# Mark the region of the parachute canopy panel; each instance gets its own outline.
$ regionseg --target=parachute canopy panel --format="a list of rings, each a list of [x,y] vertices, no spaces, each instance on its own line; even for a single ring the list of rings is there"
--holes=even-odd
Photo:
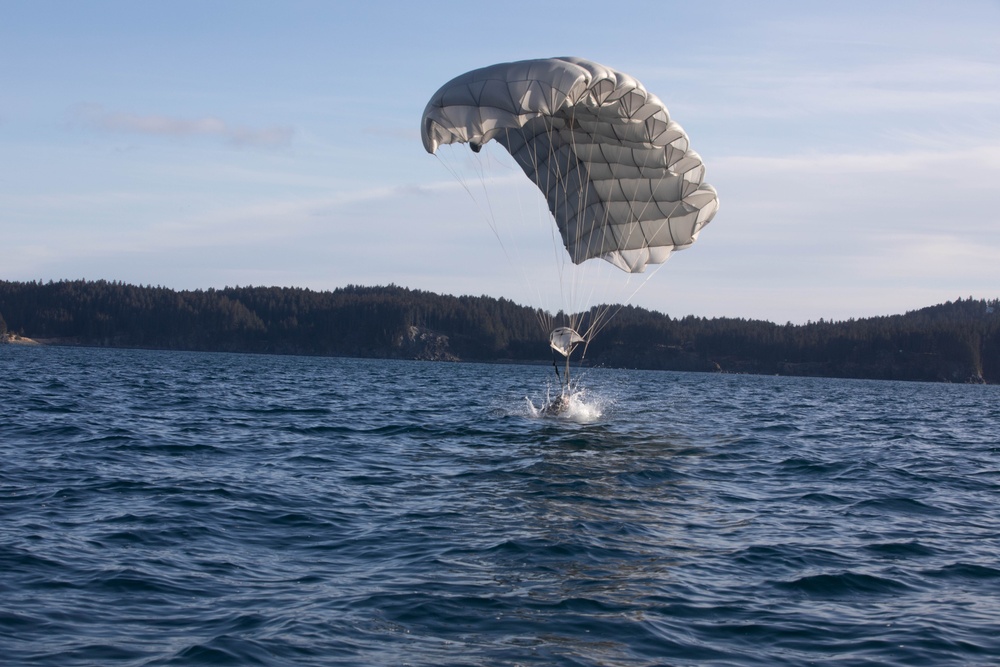
[[[716,190],[704,181],[705,169],[700,157],[690,148],[687,135],[671,117],[660,100],[629,75],[581,58],[553,58],[499,64],[464,73],[446,84],[431,99],[424,112],[421,129],[424,148],[434,154],[441,144],[468,143],[474,151],[492,139],[502,145],[545,196],[571,260],[577,264],[592,258],[602,258],[627,272],[643,272],[648,264],[664,263],[673,251],[688,248],[719,208]]]

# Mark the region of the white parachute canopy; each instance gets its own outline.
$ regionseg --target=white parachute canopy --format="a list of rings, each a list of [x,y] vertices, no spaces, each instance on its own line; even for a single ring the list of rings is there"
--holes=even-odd
[[[718,210],[716,189],[704,182],[705,168],[699,155],[690,149],[688,137],[660,101],[631,76],[585,59],[568,57],[503,63],[467,72],[447,83],[432,97],[424,112],[421,128],[423,146],[432,154],[443,144],[468,143],[475,152],[492,139],[504,147],[544,195],[571,260],[575,265],[598,257],[629,273],[643,272],[648,264],[663,264],[673,251],[690,247]]]

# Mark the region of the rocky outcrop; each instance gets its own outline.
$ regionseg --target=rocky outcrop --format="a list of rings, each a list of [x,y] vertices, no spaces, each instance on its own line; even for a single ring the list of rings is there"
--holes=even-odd
[[[425,328],[414,326],[408,326],[400,344],[401,356],[417,360],[438,361],[459,361],[459,357],[452,353],[449,347],[449,336]]]
[[[7,332],[0,334],[0,344],[38,345],[40,342],[30,338],[24,337],[14,333]]]

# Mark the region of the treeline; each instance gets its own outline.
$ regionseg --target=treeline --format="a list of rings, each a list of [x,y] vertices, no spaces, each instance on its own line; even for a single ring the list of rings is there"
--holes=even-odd
[[[0,334],[6,331],[55,343],[115,347],[451,360],[508,361],[547,361],[551,354],[534,310],[504,299],[447,296],[399,287],[347,287],[327,292],[275,287],[244,287],[187,291],[106,281],[0,282]],[[585,363],[615,367],[935,381],[1000,383],[1000,303],[969,298],[898,315],[845,321],[779,325],[765,321],[725,318],[673,317],[635,307],[622,307],[588,347]]]
[[[444,358],[478,360],[497,358],[526,359],[544,353],[547,345],[541,345],[535,312],[504,299],[444,296],[398,287],[347,287],[328,292],[276,287],[246,287],[185,291],[115,282],[82,281],[0,282],[0,319],[9,331],[48,342],[111,347],[139,347],[163,349],[379,357],[404,357],[423,348],[446,345],[442,350]]]

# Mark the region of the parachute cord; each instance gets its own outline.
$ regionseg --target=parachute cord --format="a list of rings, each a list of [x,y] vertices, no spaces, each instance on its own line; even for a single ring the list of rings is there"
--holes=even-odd
[[[481,216],[486,222],[497,241],[509,265],[516,268],[525,284],[532,288],[524,263],[516,260],[500,232],[487,181],[485,161],[492,158],[492,152],[482,150],[487,146],[481,146],[480,159],[471,161],[479,181],[479,189],[482,199],[475,193],[467,180],[457,168],[442,158],[438,151],[433,154],[438,160],[466,192],[473,201]],[[551,317],[541,308],[536,308],[535,313],[540,329],[547,334],[551,328]],[[515,241],[513,245],[514,254],[519,256],[520,250]],[[534,301],[539,302],[540,296],[535,288],[535,297]],[[492,174],[489,180],[494,181]]]
[[[594,321],[582,335],[586,340],[588,347],[591,338],[601,332],[625,306],[629,304],[642,287],[665,265],[659,263],[654,270],[648,273],[643,280],[622,303],[615,306],[607,305],[599,317],[595,317]],[[586,345],[585,347],[584,355],[586,352]]]
[[[480,176],[480,183],[482,187],[488,210],[484,210],[478,198],[472,191],[467,182],[456,169],[454,169],[435,152],[434,155],[438,160],[452,175],[474,202],[496,238],[500,243],[502,249],[509,262],[510,259],[496,226],[496,220],[488,190],[485,186],[485,177],[481,169],[477,172]]]

